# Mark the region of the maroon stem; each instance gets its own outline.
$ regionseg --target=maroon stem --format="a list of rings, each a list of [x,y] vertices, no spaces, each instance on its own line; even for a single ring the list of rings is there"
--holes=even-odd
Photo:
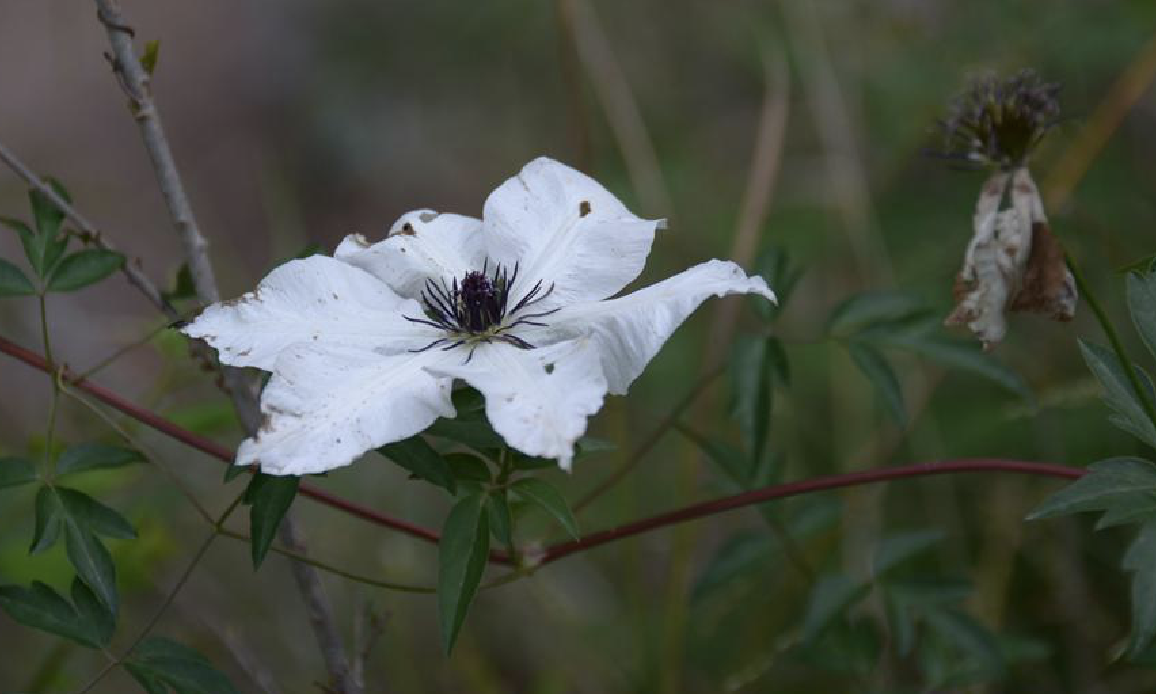
[[[562,542],[546,547],[539,559],[540,564],[552,563],[569,555],[656,529],[772,500],[833,489],[933,475],[961,473],[1002,472],[1076,479],[1086,474],[1084,469],[1044,463],[996,459],[958,459],[947,461],[857,472],[776,485],[692,505],[630,523],[619,527],[590,534],[578,540]],[[66,382],[127,415],[169,436],[222,461],[233,463],[233,453],[216,442],[184,429],[169,421],[131,403],[111,391],[82,379],[69,378],[65,373]],[[436,532],[384,514],[308,485],[301,484],[300,493],[321,503],[376,524],[431,543],[439,543],[440,536]],[[46,373],[51,373],[53,368],[43,357],[0,337],[0,351]],[[490,562],[509,565],[515,563],[507,553],[495,550],[490,553]]]
[[[590,534],[580,539],[556,544],[547,548],[539,561],[543,564],[553,562],[574,553],[653,530],[747,506],[778,499],[810,493],[879,482],[942,474],[988,472],[1003,472],[1076,479],[1086,474],[1084,469],[1044,463],[995,459],[961,459],[955,460],[865,471],[811,479],[767,487],[692,505],[637,521],[615,528]]]

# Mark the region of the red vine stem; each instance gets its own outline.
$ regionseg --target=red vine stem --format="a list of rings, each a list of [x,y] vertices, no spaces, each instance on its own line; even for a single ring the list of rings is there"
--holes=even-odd
[[[548,547],[539,563],[549,563],[581,551],[660,528],[747,506],[778,499],[810,493],[873,483],[926,476],[959,473],[1002,472],[1076,479],[1086,474],[1084,469],[1045,463],[995,459],[959,459],[947,461],[865,471],[811,479],[772,486],[696,504],[627,524],[619,527],[590,534],[578,540],[559,543]]]
[[[1046,463],[982,458],[955,460],[865,471],[805,480],[772,486],[695,504],[613,528],[593,533],[577,540],[562,542],[546,547],[536,560],[539,565],[550,563],[576,553],[653,530],[768,501],[817,492],[881,482],[944,474],[1004,472],[1077,480],[1086,473],[1084,469]],[[65,375],[65,381],[127,415],[208,455],[229,463],[233,462],[233,453],[224,447],[137,406],[101,386]],[[384,514],[308,485],[301,484],[300,494],[364,520],[436,544],[441,537],[436,532]],[[43,357],[0,337],[0,351],[42,371],[51,373],[52,367]],[[489,556],[492,563],[512,564],[513,560],[505,552],[495,551]]]

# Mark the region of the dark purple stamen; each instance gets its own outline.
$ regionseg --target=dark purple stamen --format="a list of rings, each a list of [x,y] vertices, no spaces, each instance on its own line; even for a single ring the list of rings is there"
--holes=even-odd
[[[540,302],[552,293],[554,285],[545,286],[540,280],[510,308],[510,290],[517,278],[519,268],[516,263],[511,274],[497,264],[490,273],[487,260],[480,271],[471,271],[459,282],[455,277],[448,286],[444,281],[427,280],[421,298],[425,314],[424,318],[403,317],[412,322],[428,325],[451,333],[451,338],[441,338],[411,352],[423,352],[436,346],[449,350],[471,341],[478,342],[501,341],[522,349],[532,349],[534,345],[505,331],[520,325],[544,326],[546,324],[532,320],[552,314],[560,309],[517,315],[523,310]],[[507,317],[515,319],[506,324]],[[467,363],[473,355],[472,348]]]

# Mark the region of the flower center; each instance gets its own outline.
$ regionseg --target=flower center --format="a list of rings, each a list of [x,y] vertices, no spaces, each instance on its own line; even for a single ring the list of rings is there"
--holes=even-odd
[[[421,352],[436,346],[449,350],[464,344],[472,345],[467,363],[478,344],[499,341],[524,349],[531,349],[535,346],[510,332],[515,327],[524,325],[543,326],[547,324],[534,320],[557,312],[557,308],[545,312],[527,313],[526,309],[545,299],[553,290],[553,284],[545,287],[540,280],[523,296],[511,306],[510,290],[517,279],[518,264],[509,272],[498,263],[488,274],[488,260],[480,271],[470,271],[460,281],[455,277],[449,285],[444,280],[427,279],[425,289],[421,295],[425,318],[403,317],[410,321],[425,324],[445,331],[448,335],[412,352]]]

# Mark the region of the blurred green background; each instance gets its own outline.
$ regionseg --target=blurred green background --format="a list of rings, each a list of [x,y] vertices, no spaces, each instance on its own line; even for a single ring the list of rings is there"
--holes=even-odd
[[[709,258],[735,256],[750,268],[758,250],[778,245],[804,275],[773,325],[743,304],[739,333],[774,332],[786,346],[792,377],[776,385],[770,445],[781,480],[913,462],[989,456],[1077,465],[1141,450],[1110,424],[1076,347],[1076,336],[1105,341],[1085,307],[1071,325],[1019,316],[993,358],[1026,379],[1035,403],[978,377],[899,353],[894,356],[909,408],[910,426],[896,426],[841,344],[822,338],[830,309],[865,289],[901,289],[947,314],[982,175],[950,170],[922,153],[936,144],[934,121],[971,74],[1031,67],[1063,85],[1064,122],[1050,135],[1033,168],[1047,196],[1053,174],[1122,73],[1136,66],[1156,28],[1156,4],[1148,0],[876,0],[872,2],[637,2],[496,0],[482,3],[318,2],[124,3],[139,39],[162,42],[154,89],[227,296],[247,291],[268,269],[313,241],[328,252],[349,232],[378,238],[402,212],[421,207],[479,216],[486,193],[542,153],[590,172],[641,214],[669,218],[639,286]],[[1093,534],[1087,519],[1024,523],[1021,518],[1057,483],[1005,476],[961,476],[906,482],[776,504],[771,525],[750,508],[596,549],[479,596],[452,658],[441,653],[433,598],[380,591],[326,576],[347,639],[368,604],[383,618],[384,633],[368,664],[369,692],[1004,692],[1141,693],[1156,689],[1149,667],[1117,661],[1128,631],[1128,581],[1117,567],[1127,535],[1116,530]],[[0,140],[69,186],[78,205],[157,281],[171,282],[181,258],[131,118],[104,58],[105,38],[90,5],[52,0],[8,0],[0,5]],[[273,557],[254,575],[243,543],[221,539],[156,629],[206,653],[244,691],[313,691],[325,672],[283,558]],[[1051,215],[1055,227],[1138,354],[1123,308],[1121,267],[1155,250],[1156,99],[1144,81],[1141,95]],[[164,477],[143,466],[94,478],[90,489],[138,524],[141,540],[113,543],[126,602],[117,643],[123,645],[158,605],[206,530]],[[613,398],[592,422],[592,432],[619,448],[547,476],[576,500],[624,462],[725,347],[719,344],[719,303],[707,304],[672,339],[626,398]],[[818,572],[863,575],[878,543],[898,533],[932,529],[944,536],[901,567],[902,580],[959,595],[965,626],[919,627],[913,653],[901,654],[880,593],[870,594],[819,640],[801,639]],[[105,369],[98,382],[195,430],[233,445],[240,436],[224,399],[188,359],[179,337],[166,333]],[[595,530],[733,490],[685,438],[672,430],[627,479],[580,514],[583,531]],[[160,325],[149,306],[118,277],[85,294],[52,298],[48,312],[59,354],[81,370]],[[295,505],[315,556],[370,576],[433,585],[437,551],[302,500]],[[0,619],[0,691],[71,691],[104,664],[101,656]],[[374,455],[318,482],[321,486],[385,512],[437,527],[449,500]],[[49,390],[48,378],[13,362],[0,362],[0,454],[40,447]],[[31,494],[0,491],[0,582],[72,579],[61,549],[30,560]],[[218,463],[142,429],[139,438],[217,509],[236,494],[240,481],[222,489]],[[682,420],[689,429],[738,446],[725,380],[707,392]],[[39,343],[35,301],[0,302],[2,334],[28,347]],[[65,442],[113,438],[92,413],[70,404],[60,412]],[[24,185],[0,173],[0,215],[24,215]],[[525,543],[560,540],[561,529],[530,513],[518,527]],[[117,672],[95,691],[126,692],[136,685]],[[0,256],[18,258],[16,238],[0,234]],[[794,562],[781,550],[777,533],[793,534]],[[750,171],[760,163],[769,174],[748,192]]]

